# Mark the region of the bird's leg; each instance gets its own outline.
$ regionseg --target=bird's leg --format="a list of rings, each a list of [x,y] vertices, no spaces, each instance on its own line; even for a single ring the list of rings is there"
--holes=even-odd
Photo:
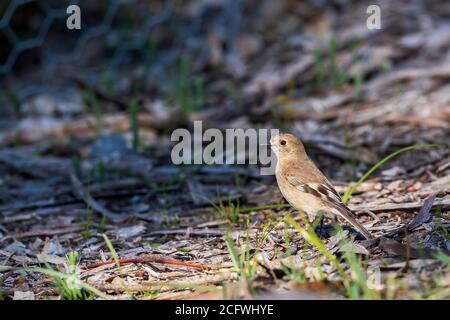
[[[325,218],[323,213],[321,212],[319,212],[316,218],[313,223],[313,230],[315,231],[318,224],[319,226],[319,230],[318,234],[320,239],[324,238],[322,236],[322,235],[324,219]]]
[[[324,217],[322,216],[320,221],[319,234],[319,238],[322,239],[323,237],[322,238],[323,225],[324,221]]]

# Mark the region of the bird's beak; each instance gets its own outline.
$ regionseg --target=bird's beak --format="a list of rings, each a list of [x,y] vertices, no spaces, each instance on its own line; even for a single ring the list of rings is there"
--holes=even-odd
[[[260,146],[271,146],[270,142],[269,144],[260,144]]]

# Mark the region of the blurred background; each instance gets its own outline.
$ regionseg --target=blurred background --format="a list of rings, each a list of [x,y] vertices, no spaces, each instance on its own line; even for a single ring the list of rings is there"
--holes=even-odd
[[[448,106],[441,96],[446,90],[433,92],[440,97],[438,105],[429,102],[423,94],[436,87],[433,81],[444,81],[448,72],[449,7],[445,1],[403,1],[393,4],[388,1],[377,2],[381,10],[381,30],[369,30],[366,23],[370,15],[366,10],[371,3],[364,1],[250,1],[174,1],[46,1],[4,0],[0,8],[0,73],[1,89],[0,129],[11,131],[0,134],[0,145],[9,145],[15,138],[36,141],[61,127],[61,119],[72,119],[88,114],[94,114],[102,131],[110,131],[113,125],[123,128],[128,125],[112,120],[110,126],[101,124],[101,115],[128,111],[130,102],[136,101],[142,114],[140,118],[142,143],[152,144],[154,135],[181,126],[189,127],[192,119],[206,120],[214,127],[243,127],[251,125],[305,131],[303,139],[329,152],[340,153],[341,157],[369,161],[376,161],[377,150],[370,150],[372,144],[387,151],[400,135],[403,144],[413,143],[420,137],[435,141],[432,131],[419,136],[397,127],[409,123],[417,130],[417,126],[448,129]],[[81,30],[68,30],[66,9],[71,3],[81,7]],[[364,124],[368,120],[381,122],[380,135],[375,133]],[[350,144],[361,149],[352,155],[335,144]],[[327,144],[316,141],[330,132],[336,141]],[[406,69],[385,79],[382,75],[399,68]],[[397,128],[386,137],[386,128],[394,124]],[[380,105],[375,109],[361,110],[374,104]],[[370,135],[370,141],[361,141],[366,135]],[[24,129],[20,132],[13,130],[19,126]],[[346,118],[350,111],[353,119]]]

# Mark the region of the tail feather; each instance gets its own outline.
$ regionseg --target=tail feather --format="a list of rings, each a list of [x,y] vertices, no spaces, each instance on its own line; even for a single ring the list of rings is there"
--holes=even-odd
[[[350,209],[343,205],[339,205],[341,206],[335,206],[336,210],[336,214],[342,217],[343,218],[361,233],[367,239],[373,239],[373,237],[370,233],[357,219],[353,213]]]

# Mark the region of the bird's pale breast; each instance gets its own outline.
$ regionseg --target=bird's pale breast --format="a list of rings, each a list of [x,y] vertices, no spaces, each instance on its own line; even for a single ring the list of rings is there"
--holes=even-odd
[[[307,214],[313,216],[324,210],[325,206],[321,199],[314,195],[309,193],[304,192],[294,186],[287,181],[285,177],[277,172],[276,176],[277,180],[280,190],[284,197],[295,209],[304,211]],[[321,212],[326,216],[334,217],[327,212]]]

